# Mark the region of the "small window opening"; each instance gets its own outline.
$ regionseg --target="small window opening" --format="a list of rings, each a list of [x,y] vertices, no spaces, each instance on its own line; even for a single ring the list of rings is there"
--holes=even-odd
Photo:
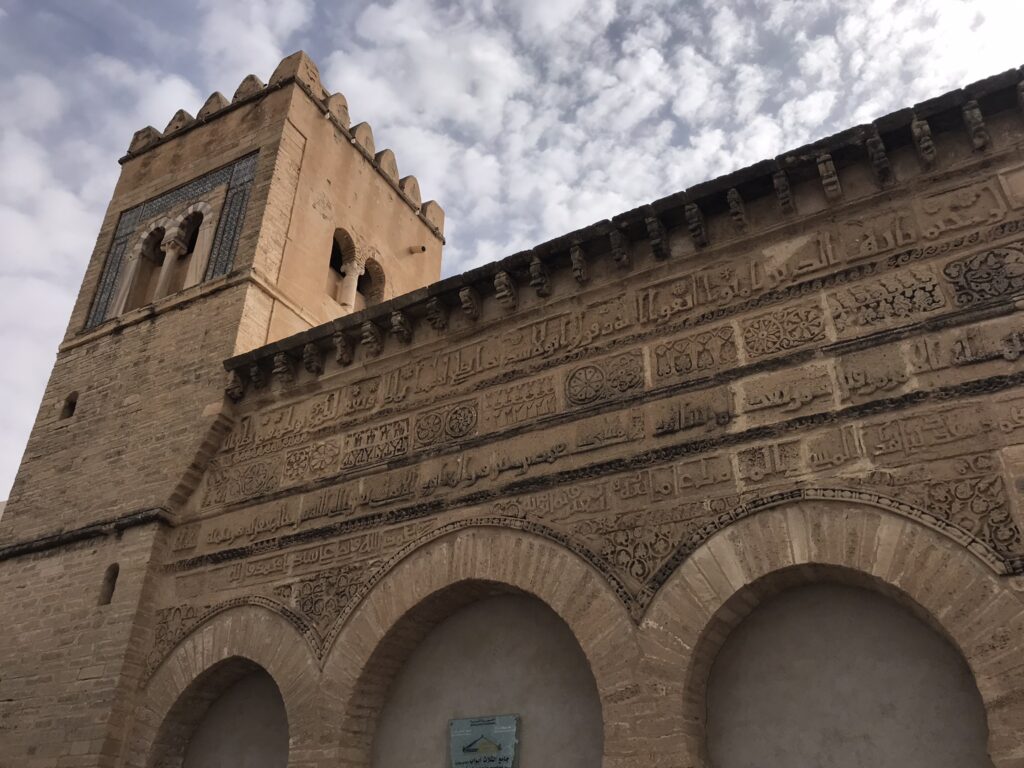
[[[134,280],[125,305],[125,311],[135,309],[146,305],[154,301],[160,274],[164,261],[162,246],[165,231],[163,227],[157,227],[149,233],[143,244]]]
[[[343,265],[344,259],[344,255],[340,246],[336,238],[332,242],[332,248],[329,266],[332,271],[336,273],[341,277],[345,276]]]
[[[72,391],[65,399],[61,410],[60,419],[67,419],[73,416],[76,410],[78,397],[77,391]]]
[[[186,237],[187,247],[186,256],[190,256],[194,253],[198,243],[200,228],[203,221],[203,215],[200,213],[196,213],[189,217],[190,222]]]
[[[326,289],[328,295],[341,305],[351,301],[344,296],[348,266],[355,260],[356,249],[355,244],[351,236],[344,229],[336,229],[332,241]],[[350,283],[347,290],[351,290]]]
[[[105,572],[98,603],[101,606],[110,604],[114,593],[119,572],[119,563],[114,563],[109,565]]]
[[[371,258],[367,260],[363,274],[358,277],[356,290],[357,294],[356,304],[358,309],[376,304],[383,300],[385,281],[385,275],[383,269],[377,261]]]
[[[365,301],[366,297],[370,296],[373,289],[373,279],[368,272],[364,271],[363,275],[360,275],[357,281],[357,292],[363,296]]]

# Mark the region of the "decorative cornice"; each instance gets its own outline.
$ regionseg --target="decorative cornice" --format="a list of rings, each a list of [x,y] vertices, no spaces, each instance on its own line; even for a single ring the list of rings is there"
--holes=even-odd
[[[608,260],[624,271],[632,270],[645,245],[656,260],[669,259],[668,241],[680,231],[691,238],[700,258],[711,258],[721,246],[738,249],[770,232],[796,225],[785,217],[796,212],[793,186],[816,179],[830,204],[800,223],[834,218],[837,208],[857,209],[933,177],[939,179],[997,158],[990,141],[968,158],[944,167],[933,142],[934,135],[960,132],[972,146],[978,146],[977,132],[985,128],[977,119],[1019,110],[1021,70],[1011,70],[960,89],[761,162],[543,243],[528,251],[521,252],[225,361],[227,371],[244,371],[255,361],[268,366],[275,352],[312,343],[328,345],[332,336],[343,335],[358,340],[362,324],[373,321],[388,326],[387,317],[400,310],[412,326],[424,321],[442,333],[449,327],[434,325],[438,306],[461,307],[474,320],[482,317],[485,303],[494,302],[508,311],[519,285],[541,287],[545,297],[588,281],[594,261]],[[877,187],[874,192],[850,195],[839,182],[843,171],[857,165],[867,168]],[[923,172],[903,179],[889,160],[894,150],[912,147],[922,160]],[[781,216],[757,227],[746,214],[755,199],[776,197]],[[730,216],[734,235],[715,243],[705,219],[721,215]],[[555,277],[570,270],[576,280],[559,283]]]

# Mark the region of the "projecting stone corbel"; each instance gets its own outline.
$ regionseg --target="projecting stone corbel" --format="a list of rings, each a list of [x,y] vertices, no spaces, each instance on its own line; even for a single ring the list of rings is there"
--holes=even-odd
[[[446,304],[438,297],[431,297],[426,303],[426,319],[433,329],[440,331],[445,330],[448,326],[449,310]]]
[[[482,304],[479,292],[471,286],[465,286],[459,290],[460,303],[464,314],[472,320],[478,320],[481,314]]]
[[[497,300],[506,310],[511,311],[516,309],[518,301],[518,292],[514,281],[510,275],[504,271],[499,271],[494,278],[494,282],[495,296]]]
[[[737,188],[731,188],[726,192],[727,204],[729,209],[730,217],[736,230],[741,233],[745,231],[748,224],[746,215],[744,202],[740,193]]]
[[[403,344],[407,344],[411,343],[413,336],[413,326],[405,312],[397,310],[390,315],[391,330],[392,334]]]
[[[285,352],[279,352],[274,355],[273,360],[272,374],[277,382],[281,384],[291,384],[294,380],[294,362],[290,356]]]
[[[340,331],[333,334],[332,338],[335,348],[335,358],[338,363],[343,366],[348,366],[353,362],[354,354],[353,343],[347,338],[343,332]]]
[[[991,139],[986,127],[980,106],[976,100],[970,100],[963,105],[962,110],[964,121],[970,135],[973,148],[979,152],[989,147]]]
[[[842,189],[836,168],[830,153],[825,153],[817,157],[817,167],[826,199],[833,202],[837,201],[842,198]]]
[[[613,259],[619,268],[624,269],[629,269],[631,262],[627,240],[623,232],[617,228],[613,228],[609,233],[610,248]]]
[[[258,362],[253,362],[249,368],[249,377],[255,389],[262,389],[267,383],[266,378]]]
[[[303,366],[306,371],[316,376],[322,375],[324,369],[323,352],[315,342],[309,342],[303,346],[302,353]]]
[[[931,168],[935,161],[937,156],[937,152],[934,143],[930,126],[927,120],[915,117],[911,123],[911,131],[917,153],[923,165],[927,168]]]
[[[573,276],[577,283],[581,285],[587,282],[589,278],[588,267],[585,253],[581,244],[575,242],[570,248],[569,254]]]
[[[551,293],[551,284],[548,269],[537,254],[533,254],[531,259],[529,268],[530,278],[529,285],[536,290],[536,294],[540,297],[548,297]]]
[[[788,176],[784,170],[779,170],[773,174],[772,179],[780,209],[784,215],[793,215],[796,211],[791,188]]]
[[[865,142],[865,147],[873,170],[878,183],[883,187],[891,184],[893,180],[892,168],[881,136],[876,132],[868,136]]]
[[[244,397],[245,388],[243,380],[236,371],[232,371],[229,376],[228,383],[225,388],[225,393],[231,401],[237,403]]]
[[[664,260],[670,256],[669,251],[666,232],[661,220],[653,213],[645,218],[645,224],[647,231],[652,253],[655,259]]]
[[[383,334],[380,328],[370,320],[362,324],[361,329],[361,343],[363,348],[370,357],[377,357],[382,353],[384,344]]]
[[[688,230],[693,241],[696,247],[701,248],[707,246],[709,242],[703,214],[696,203],[687,203],[684,208],[684,214]]]

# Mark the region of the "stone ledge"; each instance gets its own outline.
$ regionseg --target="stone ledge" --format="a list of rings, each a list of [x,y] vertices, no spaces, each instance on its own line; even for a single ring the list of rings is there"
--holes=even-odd
[[[164,508],[151,508],[133,512],[114,518],[104,520],[82,527],[41,536],[26,542],[20,542],[0,547],[0,561],[63,547],[74,543],[121,533],[129,529],[155,523],[170,526],[170,521]]]

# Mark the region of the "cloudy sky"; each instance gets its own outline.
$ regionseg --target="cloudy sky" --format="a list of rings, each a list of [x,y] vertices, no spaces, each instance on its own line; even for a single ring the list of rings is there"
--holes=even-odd
[[[229,96],[250,71],[266,81],[281,57],[301,47],[318,62],[326,86],[347,95],[353,120],[372,123],[378,148],[392,147],[402,172],[418,175],[425,198],[437,198],[447,210],[445,274],[452,274],[990,74],[1024,63],[1020,42],[1024,4],[1016,0],[519,0],[400,0],[371,3],[335,0],[0,0],[0,408],[0,500],[10,487],[108,199],[132,132],[150,123],[161,130],[178,107],[194,114],[213,89]]]

